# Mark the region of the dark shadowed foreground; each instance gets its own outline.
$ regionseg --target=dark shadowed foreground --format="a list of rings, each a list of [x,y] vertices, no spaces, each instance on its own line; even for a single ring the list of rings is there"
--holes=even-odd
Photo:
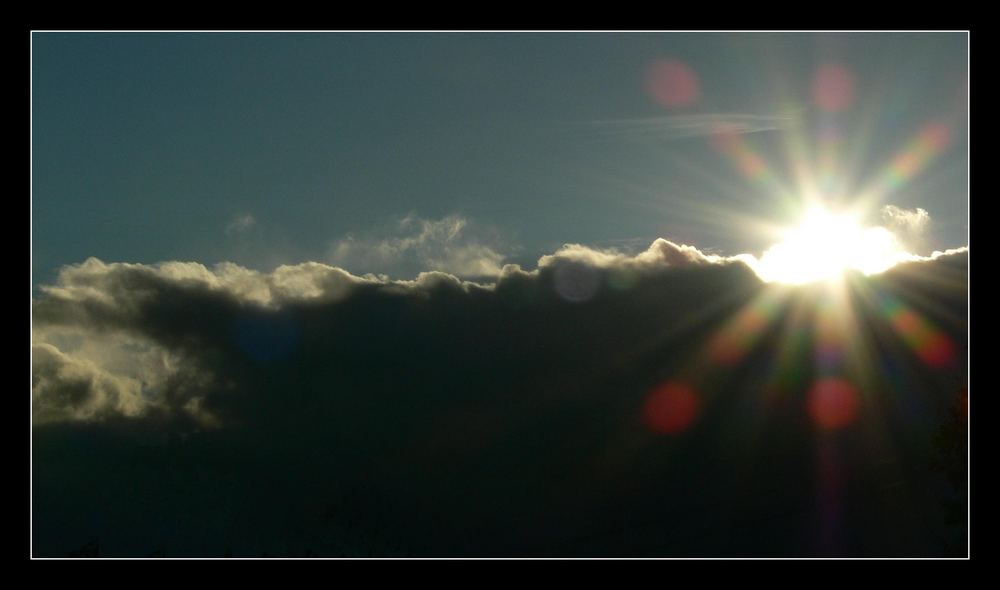
[[[843,288],[764,286],[743,263],[671,259],[665,250],[660,265],[557,256],[532,274],[508,266],[494,288],[483,288],[437,272],[408,283],[355,277],[323,265],[304,265],[262,276],[234,267],[199,274],[194,265],[106,265],[95,260],[72,268],[34,304],[33,552],[35,556],[101,555],[106,556],[965,556],[965,475],[966,259],[964,252],[901,266],[880,277],[851,276]]]

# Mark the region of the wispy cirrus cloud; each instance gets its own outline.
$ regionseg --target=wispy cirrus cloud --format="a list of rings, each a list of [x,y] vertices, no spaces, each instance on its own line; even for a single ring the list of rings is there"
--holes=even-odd
[[[696,114],[677,115],[632,119],[621,119],[592,121],[585,124],[600,136],[611,138],[624,138],[674,140],[708,136],[723,133],[731,135],[783,130],[795,122],[795,114],[775,115],[764,115],[740,113],[700,113]]]

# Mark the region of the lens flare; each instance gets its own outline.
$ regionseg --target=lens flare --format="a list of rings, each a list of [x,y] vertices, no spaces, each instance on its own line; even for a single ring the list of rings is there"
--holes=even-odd
[[[782,291],[768,290],[743,309],[722,328],[708,343],[707,354],[712,361],[725,366],[733,366],[739,364],[749,353],[757,342],[773,324],[782,307],[785,295]]]
[[[568,262],[558,266],[555,271],[553,279],[556,292],[566,300],[575,303],[580,303],[590,300],[600,288],[600,275],[595,269],[583,263]]]
[[[753,181],[770,182],[774,180],[773,175],[767,163],[749,144],[740,132],[722,125],[718,127],[710,136],[710,143],[714,149],[728,157],[739,171],[747,178]]]
[[[945,368],[954,364],[956,357],[955,345],[949,337],[915,312],[896,299],[887,295],[883,295],[882,308],[884,314],[909,348],[926,364],[935,368]]]
[[[946,148],[950,141],[951,132],[948,127],[940,123],[931,123],[924,128],[917,137],[913,140],[895,157],[882,178],[883,189],[897,189],[915,176],[937,155]]]
[[[647,86],[650,93],[657,102],[668,108],[676,108],[691,105],[697,101],[701,92],[699,79],[693,70],[682,61],[675,59],[667,59],[654,64],[649,68],[647,78]]]
[[[832,301],[830,296],[826,295],[817,304],[815,322],[815,363],[820,370],[827,371],[837,371],[841,370],[845,361],[845,335],[843,331],[844,314],[843,309],[839,307]]]
[[[831,113],[835,113],[844,111],[851,107],[855,98],[855,76],[851,70],[840,64],[831,63],[820,66],[813,80],[812,95],[815,102],[822,110]]]
[[[873,202],[884,200],[885,196],[899,189],[911,181],[927,167],[933,160],[944,152],[952,142],[952,128],[942,122],[932,122],[925,125],[893,158],[885,169],[861,195],[858,200]]]
[[[836,430],[846,427],[854,421],[858,412],[859,401],[857,392],[852,384],[842,378],[821,378],[811,387],[808,397],[808,407],[809,415],[820,428],[826,430]]]
[[[677,381],[668,381],[657,388],[650,394],[645,403],[643,415],[647,426],[655,432],[669,434],[678,434],[688,429],[697,419],[700,409],[700,401],[693,388],[688,384]]]

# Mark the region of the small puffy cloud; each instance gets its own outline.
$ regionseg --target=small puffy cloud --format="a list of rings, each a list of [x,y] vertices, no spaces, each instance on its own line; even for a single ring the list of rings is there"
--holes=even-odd
[[[415,274],[423,270],[440,271],[466,277],[495,277],[500,273],[504,256],[495,248],[496,239],[489,239],[489,233],[476,228],[464,217],[453,215],[436,220],[429,220],[410,215],[385,230],[361,235],[350,234],[331,245],[328,259],[334,264],[348,268],[380,273]]]
[[[890,204],[883,207],[881,211],[882,220],[890,230],[902,231],[909,234],[919,234],[923,232],[930,222],[931,218],[928,212],[922,208],[906,209]]]
[[[250,214],[241,214],[236,216],[226,225],[225,230],[226,235],[232,235],[246,232],[253,228],[256,224],[256,219]]]

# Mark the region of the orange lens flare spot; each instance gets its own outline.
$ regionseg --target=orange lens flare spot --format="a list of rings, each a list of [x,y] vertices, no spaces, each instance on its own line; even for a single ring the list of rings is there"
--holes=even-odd
[[[751,178],[758,178],[765,172],[767,165],[760,157],[752,153],[747,153],[740,161],[740,165],[741,169],[745,175]]]
[[[843,379],[835,378],[824,378],[817,381],[810,390],[808,396],[808,409],[810,416],[817,425],[823,430],[837,430],[849,425],[855,420],[859,405],[859,398],[856,390],[853,385]]]
[[[900,331],[906,333],[913,333],[919,330],[923,329],[922,323],[918,315],[911,310],[906,309],[900,311],[893,316],[892,321],[895,327]]]
[[[647,399],[643,411],[644,420],[647,426],[655,432],[669,434],[676,434],[687,430],[696,420],[700,411],[700,400],[692,387],[684,382],[670,381],[654,389]]]
[[[693,105],[699,98],[701,93],[699,80],[695,72],[682,61],[675,59],[668,59],[653,64],[649,69],[647,75],[647,88],[652,97],[660,104],[668,108],[675,108]]]
[[[855,77],[852,71],[842,64],[823,64],[817,71],[812,83],[812,97],[819,108],[826,112],[835,113],[844,111],[851,107],[855,98]]]

